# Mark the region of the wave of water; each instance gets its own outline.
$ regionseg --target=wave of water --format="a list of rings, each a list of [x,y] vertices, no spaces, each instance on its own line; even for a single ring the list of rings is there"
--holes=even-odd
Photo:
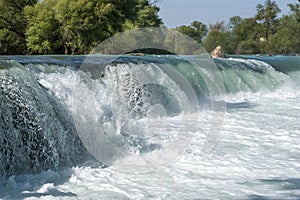
[[[47,63],[41,58],[29,61],[16,58],[24,67],[7,59],[1,65],[1,94],[1,144],[10,144],[1,146],[1,175],[7,177],[1,181],[0,198],[6,199],[37,198],[54,199],[61,198],[80,199],[84,198],[95,199],[277,199],[297,199],[300,194],[299,154],[299,88],[296,80],[297,70],[285,73],[264,62],[251,59],[214,59],[218,70],[218,76],[211,76],[207,67],[212,61],[195,58],[184,59],[171,57],[145,58],[124,58],[106,66],[106,61],[94,72],[89,69],[79,70],[83,63],[82,58],[73,58],[77,62],[65,61],[71,58],[55,59]],[[84,139],[94,138],[95,129],[110,140],[89,141]],[[88,152],[109,166],[105,168],[100,167]],[[135,174],[145,166],[144,160],[151,172]],[[223,94],[221,84],[215,79],[220,77],[223,82]],[[96,144],[100,146],[86,145],[86,141]],[[82,139],[82,133],[90,136]],[[223,129],[212,129],[220,125]],[[212,142],[208,149],[207,140]],[[93,162],[83,164],[87,159]],[[42,144],[40,149],[34,144]],[[170,143],[175,141],[174,145],[170,147]],[[217,135],[211,134],[218,130]]]

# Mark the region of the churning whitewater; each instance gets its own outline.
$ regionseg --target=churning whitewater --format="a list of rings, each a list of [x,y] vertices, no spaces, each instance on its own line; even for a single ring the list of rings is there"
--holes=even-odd
[[[194,56],[126,56],[114,57],[94,55],[92,56],[40,56],[24,57],[20,56],[0,57],[0,104],[1,108],[0,145],[0,199],[201,199],[300,199],[300,106],[299,73],[300,56],[244,56],[222,59],[210,59]]]

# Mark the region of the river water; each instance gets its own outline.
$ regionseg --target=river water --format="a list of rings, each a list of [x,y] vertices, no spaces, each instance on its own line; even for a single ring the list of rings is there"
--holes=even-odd
[[[21,134],[25,131],[31,137],[27,140],[16,137],[10,143],[10,153],[1,148],[1,164],[0,199],[7,199],[247,199],[300,199],[300,121],[299,58],[278,56],[273,58],[258,56],[214,60],[223,84],[208,82],[214,80],[204,66],[208,61],[196,58],[150,57],[148,58],[125,58],[113,65],[101,67],[97,73],[101,74],[101,78],[93,78],[96,72],[84,70],[78,70],[78,63],[82,66],[82,58],[53,58],[45,63],[45,58],[3,57],[1,73],[2,117],[2,138],[8,138],[9,133]],[[19,91],[14,93],[24,106],[23,110],[32,114],[22,115],[28,118],[18,125],[13,121],[22,117],[13,114],[18,107],[8,98],[13,86]],[[19,146],[35,144],[33,131],[37,132],[39,126],[44,148],[22,148]],[[50,159],[43,158],[44,154],[33,154],[39,159],[32,159],[30,152],[45,152]],[[198,70],[190,75],[186,65],[191,65]],[[37,125],[32,128],[26,124],[34,121]],[[16,83],[9,87],[5,82],[9,80]],[[63,143],[51,140],[54,136]],[[11,122],[4,123],[9,117],[13,118]],[[5,139],[1,139],[2,144],[8,144]],[[66,116],[59,112],[71,114]],[[39,97],[30,98],[34,94]]]

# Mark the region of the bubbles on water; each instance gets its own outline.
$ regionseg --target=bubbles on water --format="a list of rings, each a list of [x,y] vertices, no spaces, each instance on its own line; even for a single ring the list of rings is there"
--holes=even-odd
[[[225,107],[223,102],[214,101],[214,96],[224,94],[224,86],[213,61],[205,62],[205,66],[200,67],[201,59],[209,60],[209,56],[199,44],[181,33],[163,28],[143,28],[122,33],[112,37],[98,45],[84,61],[81,66],[78,79],[74,86],[74,92],[72,108],[76,128],[84,145],[93,156],[101,162],[123,172],[136,173],[149,172],[171,164],[177,160],[192,144],[196,133],[190,130],[189,123],[186,116],[192,113],[201,113],[204,108],[202,102],[206,103],[212,112],[210,123],[210,129],[206,131],[206,137],[203,143],[203,154],[208,153],[216,143],[223,120]],[[146,55],[142,53],[150,51],[167,53],[170,55]],[[203,115],[197,115],[193,121],[201,121]],[[205,87],[209,94],[204,94],[200,89]],[[176,55],[194,55],[190,58]],[[102,55],[107,52],[111,55]]]

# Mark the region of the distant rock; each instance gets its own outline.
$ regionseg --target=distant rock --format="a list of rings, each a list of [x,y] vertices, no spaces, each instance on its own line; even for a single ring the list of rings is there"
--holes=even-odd
[[[214,58],[224,58],[224,52],[221,46],[217,46],[211,53],[211,57]]]

